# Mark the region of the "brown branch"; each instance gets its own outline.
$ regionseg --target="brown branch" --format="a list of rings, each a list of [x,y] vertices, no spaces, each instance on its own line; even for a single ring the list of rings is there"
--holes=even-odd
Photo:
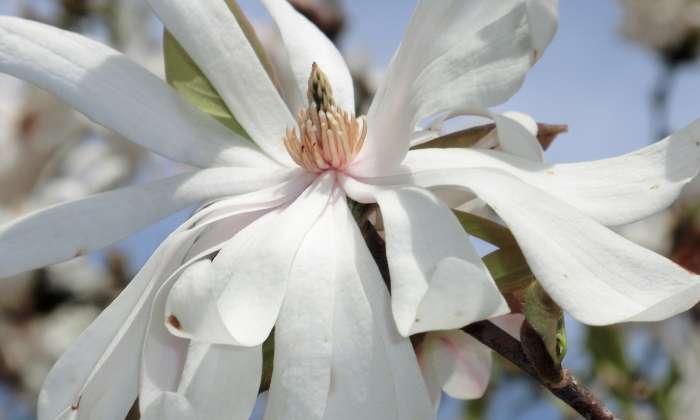
[[[471,335],[525,372],[562,401],[575,410],[585,418],[591,420],[615,420],[614,414],[604,406],[602,402],[594,396],[592,392],[576,380],[567,369],[563,370],[563,380],[557,384],[549,384],[540,377],[523,350],[519,341],[488,321],[479,321],[461,329]]]
[[[461,329],[475,338],[515,365],[534,379],[554,395],[588,420],[614,420],[615,417],[593,393],[577,381],[568,370],[564,369],[562,381],[555,384],[549,383],[541,378],[523,350],[520,342],[489,321],[479,321]],[[376,231],[370,221],[365,221],[360,229],[386,283],[390,284],[389,272],[386,256],[384,240]]]

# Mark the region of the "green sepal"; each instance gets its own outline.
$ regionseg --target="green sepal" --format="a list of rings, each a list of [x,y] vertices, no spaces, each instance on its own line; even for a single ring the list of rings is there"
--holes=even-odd
[[[535,280],[534,276],[521,251],[516,245],[499,249],[483,257],[483,262],[489,270],[501,293],[505,295],[513,293],[526,288]]]
[[[490,220],[473,214],[456,210],[452,210],[466,232],[478,238],[497,246],[501,248],[510,247],[516,245],[516,240],[508,228]]]

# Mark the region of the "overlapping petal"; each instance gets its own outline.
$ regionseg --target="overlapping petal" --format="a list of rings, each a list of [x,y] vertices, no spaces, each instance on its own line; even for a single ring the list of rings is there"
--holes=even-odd
[[[200,167],[205,167],[229,164],[244,166],[270,166],[274,163],[250,143],[233,133],[180,98],[177,93],[155,76],[123,55],[104,45],[77,34],[39,23],[3,15],[0,19],[0,71],[28,81],[55,94],[96,122],[153,151],[168,158]]]
[[[75,420],[123,420],[137,396],[139,369],[138,355],[146,328],[151,300],[160,283],[178,267],[196,237],[195,232],[175,231],[158,249],[135,278],[120,295],[92,324],[62,356],[49,373],[39,397],[38,410],[40,420],[50,420],[68,418]]]
[[[143,418],[155,420],[178,418],[190,420],[209,419],[224,419],[245,420],[249,418],[256,400],[262,371],[262,350],[260,346],[246,348],[194,342],[171,335],[166,328],[166,322],[175,322],[165,318],[165,305],[174,280],[172,275],[170,280],[163,283],[151,307],[151,314],[141,357],[141,376],[139,402]],[[195,277],[202,274],[201,266],[210,264],[208,259],[199,260],[199,255],[191,265],[185,264],[174,275],[181,271],[181,277]],[[233,384],[231,378],[237,379]]]
[[[360,418],[376,418],[396,420],[411,419],[420,420],[433,418],[434,414],[410,341],[400,336],[392,318],[389,295],[374,261],[347,206],[333,206],[339,237],[345,238],[339,245],[335,291],[335,308],[333,346],[333,382],[324,420],[348,420]]]
[[[290,274],[288,287],[275,329],[275,347],[274,368],[268,401],[264,419],[307,420],[323,420],[331,383],[332,359],[334,344],[334,317],[335,289],[338,275],[342,268],[338,266],[339,244],[345,239],[338,235],[338,227],[334,225],[334,206],[346,206],[344,197],[336,187],[328,206],[307,234],[297,252]]]
[[[513,0],[495,2],[477,1],[451,1],[421,0],[401,46],[392,60],[387,77],[377,93],[368,114],[369,131],[367,140],[352,171],[360,175],[377,175],[400,164],[408,149],[411,136],[417,123],[423,119],[456,110],[480,110],[500,104],[511,97],[521,85],[525,75],[556,29],[556,7],[545,8],[555,14],[537,14],[529,1]]]
[[[286,170],[273,172],[263,169],[222,167],[181,174],[143,185],[128,187],[99,194],[75,201],[57,205],[33,213],[0,228],[0,278],[65,260],[97,250],[121,239],[187,206],[221,197],[259,190],[281,182],[299,172]]]
[[[550,165],[520,158],[497,151],[469,149],[429,149],[410,151],[402,167],[394,172],[402,175],[374,178],[368,182],[387,185],[414,183],[424,187],[452,185],[461,185],[460,179],[464,178],[464,168],[492,168],[509,173],[525,182],[543,190],[569,204],[585,214],[606,225],[618,225],[632,222],[655,213],[669,206],[678,196],[683,187],[696,176],[700,167],[700,121],[696,121],[684,129],[655,144],[623,156],[596,161]]]
[[[184,1],[176,0],[148,0],[149,3],[166,27],[175,37],[202,70],[221,96],[236,119],[256,143],[271,157],[281,163],[292,165],[292,161],[284,147],[282,139],[286,129],[297,124],[263,66],[240,25],[225,1],[215,0]]]
[[[377,202],[381,210],[386,234],[387,254],[392,283],[392,307],[399,331],[405,336],[419,332],[458,328],[473,322],[510,312],[507,305],[486,268],[454,214],[427,191],[417,188],[380,189],[360,184],[348,178],[343,178],[343,186],[353,199],[363,202]]]
[[[208,342],[249,346],[261,344],[269,334],[278,316],[287,287],[287,282],[295,255],[304,237],[328,204],[335,178],[331,172],[319,178],[295,201],[285,209],[263,216],[231,239],[213,261],[208,282],[202,284],[198,294],[202,307],[210,309],[201,314],[190,314],[190,310],[180,312],[173,310],[172,314],[180,320],[181,328],[176,333],[186,337]],[[189,303],[184,299],[181,303],[173,302],[173,307],[186,308]]]
[[[432,332],[426,335],[418,351],[421,365],[433,402],[437,407],[443,390],[451,397],[461,399],[471,399],[480,398],[484,393],[489,383],[492,359],[490,350],[474,338],[459,330]]]
[[[450,180],[449,185],[457,185],[472,191],[493,208],[506,223],[515,236],[535,276],[555,301],[576,319],[590,325],[601,325],[629,321],[652,321],[664,319],[689,309],[700,300],[700,279],[663,257],[628,241],[570,205],[558,200],[548,193],[530,185],[503,171],[491,169],[471,169],[462,171],[460,180]]]
[[[293,76],[293,81],[285,85],[291,111],[295,113],[307,106],[306,94],[309,76],[313,63],[317,63],[329,79],[336,102],[341,108],[350,112],[354,112],[355,108],[353,81],[349,70],[342,56],[333,43],[312,23],[292,7],[287,0],[262,0],[273,18],[279,30],[286,49],[286,67],[282,70],[284,74]],[[284,82],[284,76],[280,77]]]

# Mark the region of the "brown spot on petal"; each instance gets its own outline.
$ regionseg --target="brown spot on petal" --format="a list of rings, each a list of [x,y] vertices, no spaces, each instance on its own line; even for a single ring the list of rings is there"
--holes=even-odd
[[[84,256],[86,252],[85,249],[81,249],[83,248],[79,249],[75,252],[74,257],[75,258],[79,257]]]
[[[181,330],[182,326],[178,318],[174,315],[170,315],[167,319],[168,324],[169,324],[174,328],[178,330]]]
[[[17,128],[18,134],[18,138],[25,142],[29,142],[32,138],[32,134],[37,126],[39,116],[33,112],[27,112],[18,122]]]
[[[82,397],[83,396],[80,396],[77,401],[76,403],[71,406],[71,410],[76,411],[80,408],[80,404]]]
[[[553,175],[556,173],[552,170],[548,170],[547,172],[549,175]]]

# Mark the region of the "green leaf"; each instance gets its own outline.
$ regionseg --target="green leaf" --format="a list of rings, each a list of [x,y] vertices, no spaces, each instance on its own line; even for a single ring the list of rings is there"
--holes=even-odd
[[[508,247],[497,250],[487,255],[483,259],[484,263],[489,270],[501,293],[508,294],[527,288],[535,279],[521,251],[517,246],[513,245]]]
[[[246,138],[250,138],[235,118],[217,91],[202,71],[171,33],[166,30],[163,39],[166,80],[174,88],[185,98],[196,107],[213,117],[230,129]],[[234,0],[226,0],[233,17],[237,20],[248,40],[251,44],[264,67],[274,82],[275,78],[270,63],[258,38],[252,26]]]
[[[478,238],[493,244],[501,248],[510,247],[516,245],[516,241],[509,229],[495,222],[479,216],[457,210],[452,210],[462,225],[466,232]]]

